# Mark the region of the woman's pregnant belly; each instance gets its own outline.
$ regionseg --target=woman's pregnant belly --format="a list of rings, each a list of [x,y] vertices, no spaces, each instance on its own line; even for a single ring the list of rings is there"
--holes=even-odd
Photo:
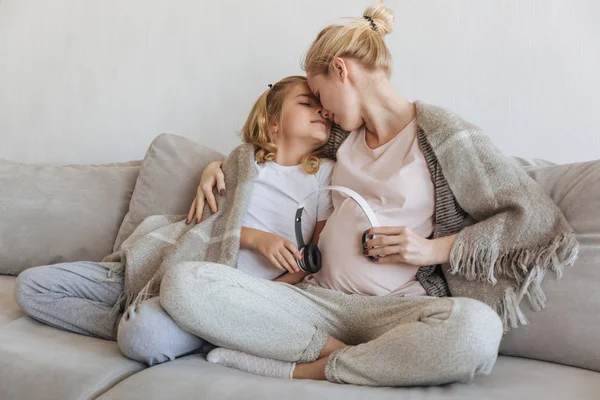
[[[319,272],[306,278],[307,281],[329,289],[338,290],[347,293],[381,296],[386,295],[424,295],[425,291],[416,279],[416,273],[420,267],[400,263],[380,264],[369,260],[363,253],[361,238],[364,231],[370,227],[368,220],[359,206],[352,199],[346,199],[334,211],[328,220],[319,240],[319,246],[322,256],[322,266]],[[382,226],[390,225],[386,219],[384,213],[376,213]]]

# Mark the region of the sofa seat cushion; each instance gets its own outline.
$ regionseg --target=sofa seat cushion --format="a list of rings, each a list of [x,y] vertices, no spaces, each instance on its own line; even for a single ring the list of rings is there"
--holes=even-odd
[[[14,290],[16,279],[16,277],[10,276],[0,276],[0,326],[8,322],[19,318],[25,315],[18,305],[16,303],[14,299]]]
[[[5,400],[41,399],[81,400],[86,399],[94,399],[123,379],[145,368],[142,364],[125,358],[118,348],[117,343],[67,332],[39,323],[28,317],[23,317],[0,326],[0,399]]]
[[[427,399],[483,399],[490,400],[521,399],[563,399],[596,400],[600,391],[600,373],[538,361],[509,357],[499,357],[496,367],[490,376],[478,377],[470,383],[458,383],[436,387],[396,388],[378,388],[336,384],[327,382],[300,380],[289,380],[261,377],[206,362],[202,355],[193,355],[147,369],[124,380],[99,398],[99,400],[114,400],[143,399],[147,400],[180,399],[249,399],[326,399],[330,400]]]

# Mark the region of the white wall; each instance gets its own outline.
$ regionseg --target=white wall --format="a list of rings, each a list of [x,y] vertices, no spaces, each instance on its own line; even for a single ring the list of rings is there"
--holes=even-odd
[[[300,58],[321,28],[343,16],[359,16],[370,0],[239,1],[227,0],[196,1],[184,0],[0,0],[0,157],[25,162],[99,163],[142,158],[151,139],[163,131],[186,136],[226,153],[240,142],[235,132],[240,129],[254,99],[272,82],[286,75],[301,73]],[[396,12],[395,32],[387,38],[395,58],[394,84],[405,96],[447,106],[486,129],[505,153],[565,162],[600,158],[600,3],[595,0],[398,0],[386,2]]]

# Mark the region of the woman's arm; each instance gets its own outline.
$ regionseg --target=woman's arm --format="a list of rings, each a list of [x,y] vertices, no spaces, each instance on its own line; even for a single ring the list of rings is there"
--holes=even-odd
[[[420,236],[409,228],[405,227],[379,227],[367,230],[367,235],[381,235],[379,237],[366,241],[364,248],[364,255],[378,258],[374,262],[383,263],[405,263],[417,266],[425,266],[449,263],[451,250],[458,236],[458,234],[436,239],[427,239]]]
[[[202,219],[202,215],[206,201],[214,214],[218,211],[215,197],[213,193],[213,188],[216,185],[218,193],[222,196],[226,196],[226,190],[223,172],[221,168],[223,161],[215,161],[208,164],[204,169],[201,176],[201,180],[197,190],[196,196],[190,208],[186,222],[187,224],[191,223],[194,218],[196,223],[200,223]]]

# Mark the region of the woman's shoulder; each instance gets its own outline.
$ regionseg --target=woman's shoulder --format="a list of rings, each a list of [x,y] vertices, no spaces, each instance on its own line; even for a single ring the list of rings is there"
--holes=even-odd
[[[418,126],[422,128],[426,134],[429,134],[442,129],[446,131],[457,132],[467,130],[482,131],[479,127],[472,123],[464,119],[454,112],[448,109],[438,106],[429,104],[422,101],[415,101]]]
[[[450,138],[459,134],[466,132],[472,135],[482,135],[483,131],[476,125],[464,119],[457,114],[445,108],[433,105],[420,101],[415,101],[417,116],[417,123],[418,127],[425,135],[427,139],[434,148],[445,142]]]

